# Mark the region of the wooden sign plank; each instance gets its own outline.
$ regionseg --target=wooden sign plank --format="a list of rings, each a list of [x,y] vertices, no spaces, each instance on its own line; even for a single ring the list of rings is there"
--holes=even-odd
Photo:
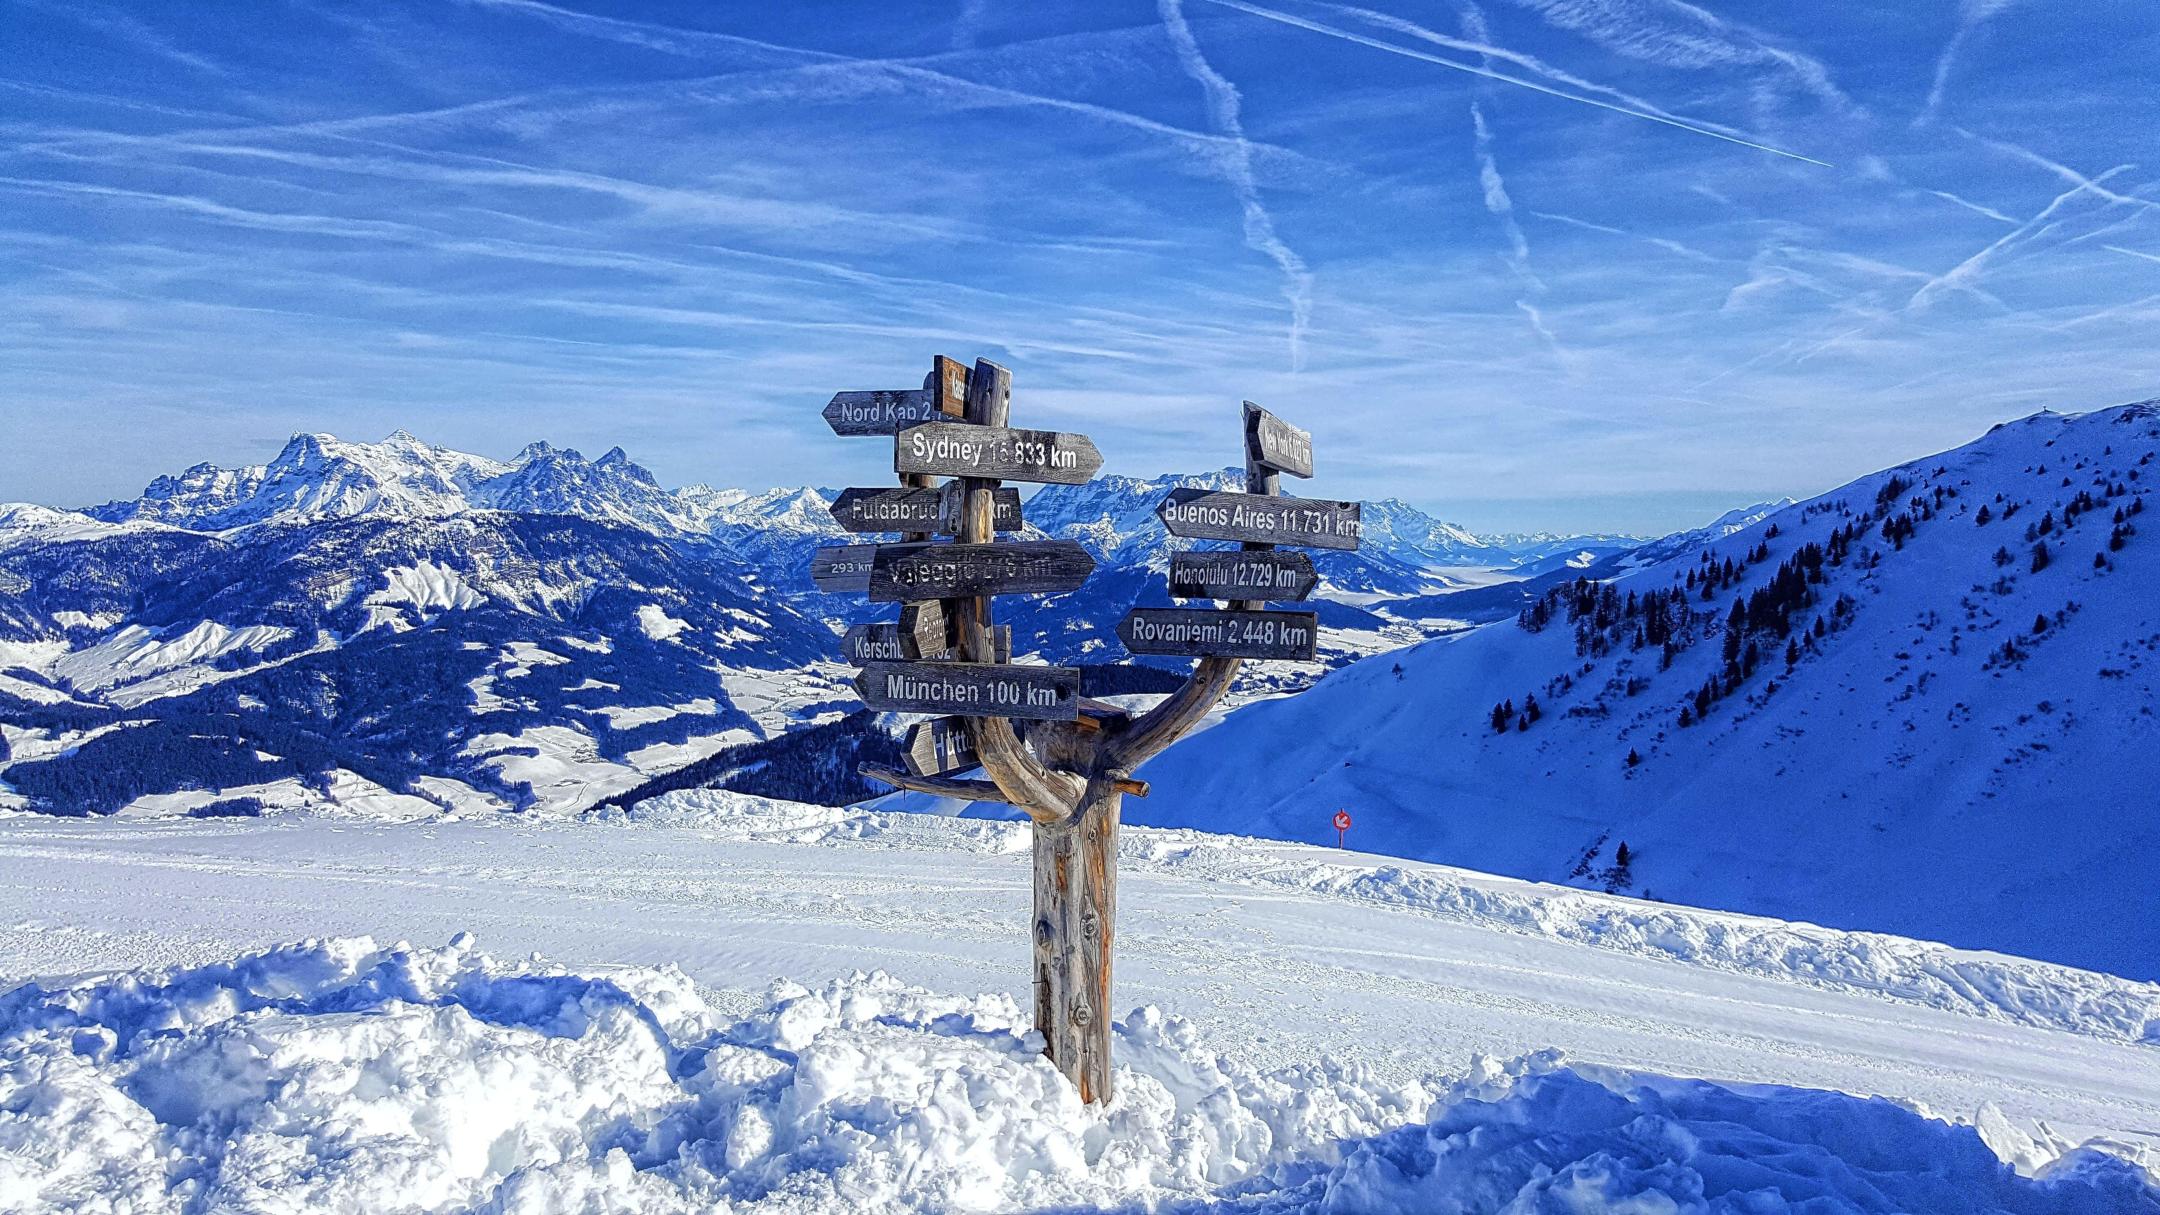
[[[915,776],[929,777],[946,775],[979,767],[982,761],[963,717],[943,717],[911,725],[904,738],[903,755],[906,766]]]
[[[824,545],[813,551],[811,573],[812,582],[822,591],[830,593],[864,593],[869,589],[872,566],[876,554],[881,550],[904,553],[932,546],[928,541],[913,543]]]
[[[1318,614],[1310,612],[1195,609],[1178,608],[1144,609],[1131,610],[1116,630],[1129,653],[1138,654],[1312,660],[1317,656]]]
[[[1169,593],[1173,598],[1254,601],[1296,601],[1306,599],[1317,585],[1317,575],[1310,557],[1300,552],[1246,551],[1185,551],[1172,553],[1169,572]]]
[[[929,600],[904,607],[899,623],[865,623],[852,626],[843,637],[843,660],[859,666],[869,661],[908,661],[944,659],[950,657],[950,644],[942,604],[936,600]],[[1003,662],[1009,659],[1010,628],[999,625],[997,639],[1005,644]]]
[[[1073,541],[1051,540],[976,544],[930,544],[918,546],[884,546],[873,562],[867,589],[873,601],[887,602],[1010,594],[1063,592],[1079,588],[1095,568],[1095,560],[1085,548]]]
[[[1070,721],[1078,717],[1080,672],[1077,668],[937,662],[900,663],[874,662],[867,664],[853,683],[866,706],[881,711]]]
[[[1173,490],[1158,507],[1158,514],[1172,535],[1188,538],[1296,545],[1355,551],[1360,545],[1361,503],[1319,500],[1186,488]]]
[[[895,438],[895,472],[1064,484],[1085,484],[1101,466],[1102,457],[1086,435],[947,422],[933,422],[904,429]]]
[[[823,416],[835,434],[843,436],[894,435],[910,427],[941,418],[939,393],[928,389],[848,391],[836,393],[823,411]]]
[[[1284,421],[1258,405],[1245,401],[1248,438],[1255,459],[1271,468],[1296,477],[1308,478],[1313,475],[1312,434]]]
[[[905,487],[877,488],[844,488],[828,509],[840,526],[850,532],[941,532],[950,535],[957,530],[946,517],[946,496],[941,489]],[[1018,531],[1023,525],[1019,491],[1003,487],[995,492],[993,525],[997,531]]]
[[[828,545],[819,547],[812,554],[811,579],[818,589],[828,593],[863,593],[868,590],[872,560],[878,546],[870,544],[855,545]]]

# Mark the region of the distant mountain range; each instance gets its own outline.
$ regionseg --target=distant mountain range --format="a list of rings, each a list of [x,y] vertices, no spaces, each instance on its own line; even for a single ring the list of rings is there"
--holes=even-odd
[[[204,463],[151,483],[139,497],[74,511],[24,504],[0,506],[0,805],[59,813],[244,813],[265,806],[308,805],[402,814],[499,809],[573,810],[626,793],[654,776],[809,725],[832,722],[857,707],[837,657],[840,630],[892,609],[814,592],[806,576],[815,547],[849,539],[827,512],[832,490],[665,489],[618,447],[597,458],[535,442],[506,462],[432,446],[401,430],[377,444],[298,434],[266,465],[227,469]],[[1519,546],[1473,535],[1392,500],[1367,504],[1364,550],[1317,555],[1330,665],[1411,643],[1462,623],[1425,603],[1564,550],[1596,551],[1612,538],[1526,538]],[[1032,532],[1076,539],[1098,554],[1099,572],[1080,593],[1000,601],[1021,653],[1091,666],[1125,661],[1112,628],[1135,602],[1160,602],[1169,541],[1153,510],[1173,485],[1231,485],[1232,472],[1144,480],[1116,476],[1040,490],[1025,506]],[[1305,686],[1319,668],[1274,663],[1240,688],[1244,697]]]
[[[1352,846],[1482,870],[2043,957],[2144,978],[2160,977],[2160,823],[2151,791],[2160,781],[2160,537],[2145,506],[2160,470],[2160,401],[2073,416],[2045,413],[2001,426],[1962,448],[1884,470],[1807,501],[1744,512],[1571,573],[1511,586],[1520,615],[1339,670],[1302,697],[1252,705],[1148,765],[1154,795],[1126,806],[1134,821],[1327,841],[1336,809],[1353,813]]]

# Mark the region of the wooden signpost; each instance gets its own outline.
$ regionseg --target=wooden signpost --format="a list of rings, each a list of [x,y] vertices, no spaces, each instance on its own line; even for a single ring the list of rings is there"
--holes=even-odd
[[[1244,404],[1252,431],[1253,455],[1259,462],[1282,473],[1309,479],[1313,474],[1312,442],[1310,433],[1289,424],[1262,408],[1248,401]]]
[[[871,544],[853,545],[825,545],[815,550],[812,556],[811,579],[818,589],[828,593],[867,593],[873,558],[879,546]]]
[[[1103,463],[1092,441],[1083,435],[959,423],[937,422],[907,428],[898,434],[894,466],[897,472],[1080,485],[1090,480]]]
[[[1118,636],[1130,654],[1208,656],[1311,661],[1316,657],[1318,618],[1313,612],[1259,611],[1230,611],[1180,608],[1140,609],[1131,611],[1118,627]]]
[[[1176,493],[1158,509],[1174,535],[1245,541],[1245,551],[1176,554],[1172,562],[1172,593],[1180,598],[1228,600],[1228,608],[1142,609],[1127,617],[1119,632],[1131,652],[1200,656],[1182,687],[1139,715],[1081,695],[1078,669],[1012,663],[1010,631],[994,625],[993,595],[1075,590],[1093,570],[1094,559],[1066,541],[997,542],[995,532],[1018,527],[1017,500],[1000,480],[1079,484],[1099,470],[1102,457],[1084,436],[1010,428],[1010,373],[981,360],[970,370],[940,357],[916,405],[913,393],[840,394],[826,410],[836,433],[894,436],[894,467],[906,490],[855,490],[835,515],[849,531],[902,531],[903,544],[842,546],[820,551],[812,572],[820,587],[907,602],[901,624],[860,626],[849,634],[850,654],[863,665],[855,684],[866,705],[882,711],[941,715],[910,727],[905,742],[906,770],[864,764],[865,777],[935,796],[1012,804],[1033,821],[1033,1010],[1050,1058],[1091,1104],[1110,1098],[1111,964],[1115,932],[1117,836],[1124,795],[1147,795],[1134,770],[1200,724],[1249,658],[1313,658],[1319,631],[1315,613],[1263,610],[1267,602],[1303,600],[1317,583],[1310,559],[1271,550],[1276,542],[1353,550],[1358,543],[1358,504],[1281,499],[1279,474],[1311,475],[1311,436],[1248,402],[1245,409],[1246,493]],[[934,510],[921,504],[937,476],[950,477]],[[951,534],[953,542],[927,541],[930,531]],[[979,766],[981,780],[954,776]],[[1013,720],[1031,721],[1024,741]]]
[[[1305,599],[1317,585],[1317,575],[1309,557],[1299,552],[1231,551],[1185,551],[1172,554],[1168,580],[1171,597],[1189,599],[1296,601]]]
[[[1002,594],[1066,592],[1077,589],[1095,569],[1094,557],[1076,542],[1059,540],[979,544],[962,543],[914,546],[885,546],[874,556],[867,590],[873,601],[908,601]]]
[[[1038,720],[1072,720],[1078,716],[1080,672],[1073,668],[1004,664],[976,664],[965,662],[867,662],[854,682],[859,695],[869,707],[887,712],[981,715]]]
[[[1195,539],[1225,540],[1272,544],[1291,544],[1342,550],[1357,550],[1361,534],[1361,503],[1323,501],[1187,488],[1173,490],[1157,511],[1171,535]]]
[[[982,764],[965,718],[948,716],[917,723],[909,728],[903,743],[903,756],[910,772],[917,777],[933,777],[970,770]]]
[[[840,493],[828,510],[841,527],[850,532],[950,532],[954,530],[944,512],[945,496],[938,489],[899,487],[895,488],[847,488]],[[996,532],[1021,531],[1023,521],[1018,490],[1003,489],[996,496],[993,523]]]

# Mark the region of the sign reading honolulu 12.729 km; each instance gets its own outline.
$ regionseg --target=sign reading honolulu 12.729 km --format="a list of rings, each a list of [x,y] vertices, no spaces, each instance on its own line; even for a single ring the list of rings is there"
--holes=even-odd
[[[838,393],[823,414],[837,435],[890,437],[898,486],[849,488],[838,496],[831,513],[848,533],[889,535],[893,539],[824,546],[813,556],[811,577],[821,590],[902,605],[897,622],[850,610],[844,655],[861,669],[854,685],[865,706],[884,713],[928,715],[910,726],[901,750],[906,768],[864,765],[865,777],[945,798],[1008,803],[1034,823],[1034,1005],[1048,1054],[1089,1103],[1110,1098],[1111,951],[1116,895],[1116,828],[1124,795],[1147,795],[1134,769],[1200,724],[1248,659],[1314,660],[1320,631],[1317,613],[1265,606],[1307,599],[1320,582],[1311,558],[1275,545],[1354,550],[1362,523],[1358,503],[1283,498],[1278,477],[1313,475],[1312,436],[1248,402],[1243,410],[1246,480],[1243,492],[1177,490],[1158,510],[1175,537],[1243,542],[1241,550],[1175,552],[1168,571],[1171,597],[1226,605],[1135,609],[1116,628],[1129,654],[1198,659],[1183,686],[1142,713],[1088,698],[1083,668],[1014,660],[1012,631],[992,621],[994,597],[1068,592],[1080,588],[1096,568],[1094,555],[1072,540],[997,538],[1026,528],[1020,496],[1000,481],[1083,484],[1101,467],[1101,455],[1085,435],[1010,427],[1010,374],[991,362],[964,365],[940,356],[920,389]]]

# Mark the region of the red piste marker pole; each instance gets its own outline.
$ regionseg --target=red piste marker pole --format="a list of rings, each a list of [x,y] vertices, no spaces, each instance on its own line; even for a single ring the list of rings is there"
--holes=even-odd
[[[1345,834],[1352,824],[1352,818],[1346,810],[1338,810],[1333,817],[1333,824],[1338,832],[1338,848],[1345,848],[1344,838]]]

